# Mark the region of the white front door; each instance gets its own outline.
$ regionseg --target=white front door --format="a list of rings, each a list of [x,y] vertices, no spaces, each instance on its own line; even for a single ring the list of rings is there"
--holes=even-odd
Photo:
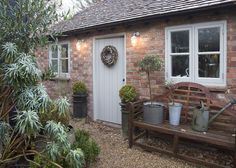
[[[120,102],[119,93],[119,89],[124,85],[125,81],[125,62],[124,41],[124,37],[114,37],[110,38],[99,38],[95,40],[94,59],[94,115],[95,119],[112,123],[121,124],[121,115],[119,103]],[[117,62],[113,66],[109,67],[102,62],[101,57],[101,53],[105,46],[109,46],[113,46],[117,49],[118,53],[118,58]]]

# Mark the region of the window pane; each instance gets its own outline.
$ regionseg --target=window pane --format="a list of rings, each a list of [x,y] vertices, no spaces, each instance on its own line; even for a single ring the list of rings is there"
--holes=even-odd
[[[172,76],[175,77],[189,77],[189,56],[187,55],[182,55],[180,56],[172,56]]]
[[[52,60],[51,63],[51,67],[54,73],[55,71],[57,74],[58,70],[58,60]]]
[[[199,52],[217,51],[221,50],[220,49],[220,27],[216,27],[214,28],[203,28],[198,30],[199,42]]]
[[[171,32],[171,49],[172,53],[180,53],[189,52],[189,31],[187,30],[183,31],[173,32]]]
[[[68,58],[68,44],[63,44],[61,47],[61,58]]]
[[[57,45],[53,45],[51,48],[52,58],[57,58],[58,56],[58,46]]]
[[[218,54],[214,54],[210,55],[199,55],[199,77],[215,78],[219,78],[220,64],[220,55]]]
[[[62,68],[61,66],[62,73],[68,73],[68,59],[64,59],[66,60],[61,60],[61,62]]]

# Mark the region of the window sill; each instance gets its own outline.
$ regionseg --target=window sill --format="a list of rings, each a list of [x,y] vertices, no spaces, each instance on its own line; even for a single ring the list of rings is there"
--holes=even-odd
[[[70,81],[70,77],[53,77],[55,78],[51,78],[50,81]]]

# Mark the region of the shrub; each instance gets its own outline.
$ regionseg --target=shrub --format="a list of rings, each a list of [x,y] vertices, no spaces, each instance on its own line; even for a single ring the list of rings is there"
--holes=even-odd
[[[81,81],[77,81],[73,84],[73,88],[71,89],[73,89],[73,93],[76,94],[86,94],[87,93],[87,89],[85,83]]]
[[[50,112],[48,113],[40,113],[39,116],[41,122],[43,126],[45,126],[47,121],[53,120],[53,121],[57,122],[61,122],[63,125],[68,126],[69,124],[70,117],[68,112],[67,114],[62,116],[58,115],[58,113],[56,112]]]
[[[137,96],[137,92],[134,86],[130,85],[126,85],[124,86],[120,89],[119,94],[120,97],[122,102],[125,103],[132,102],[136,100]]]
[[[96,160],[97,157],[100,153],[100,148],[96,142],[92,139],[87,131],[83,130],[77,130],[76,133],[75,138],[76,140],[74,144],[73,145],[73,149],[79,148],[83,151],[86,164],[88,165]]]
[[[41,157],[37,155],[34,157],[34,162],[39,163],[37,164],[42,165],[42,168],[57,168],[57,167],[47,161],[44,161],[46,160]],[[30,166],[30,168],[38,168],[38,166],[35,166],[37,165],[31,163]]]
[[[61,122],[63,125],[68,126],[69,124],[70,117],[69,112],[69,100],[65,98],[61,97],[60,97],[51,103],[45,111],[39,113],[39,117],[41,122],[43,126],[45,125],[47,121],[51,121],[52,120],[57,122]]]

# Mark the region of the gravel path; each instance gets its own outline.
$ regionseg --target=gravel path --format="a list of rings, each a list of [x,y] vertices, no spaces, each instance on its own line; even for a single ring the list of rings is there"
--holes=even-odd
[[[128,148],[128,142],[124,140],[121,135],[121,130],[117,128],[113,128],[105,125],[92,122],[88,124],[83,121],[74,120],[70,123],[76,128],[84,129],[90,132],[92,138],[94,138],[101,148],[101,153],[99,156],[98,160],[95,164],[90,167],[93,168],[193,168],[194,166],[187,163],[181,160],[158,153],[152,153],[144,151],[140,148],[134,147],[131,149]]]

